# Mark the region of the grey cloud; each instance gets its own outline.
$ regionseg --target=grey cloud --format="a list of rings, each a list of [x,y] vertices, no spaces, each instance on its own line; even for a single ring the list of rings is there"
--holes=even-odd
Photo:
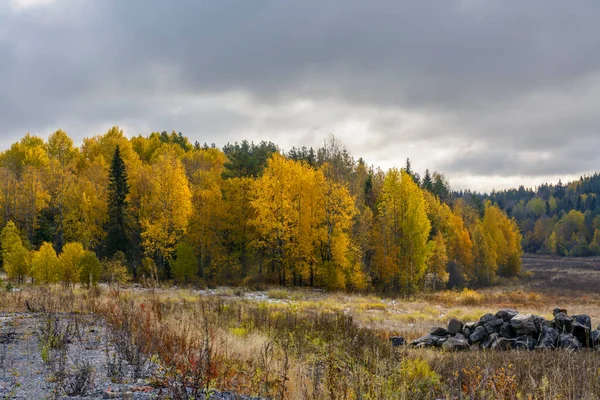
[[[116,123],[128,127],[131,135],[156,130],[179,130],[196,140],[221,144],[238,139],[275,140],[285,149],[295,145],[318,145],[325,134],[333,132],[346,139],[353,152],[375,164],[401,163],[404,157],[413,157],[416,168],[438,168],[450,176],[520,176],[529,178],[590,172],[599,160],[589,149],[600,144],[596,134],[600,121],[592,107],[600,100],[600,37],[597,23],[600,3],[589,1],[566,5],[563,1],[371,1],[181,0],[170,2],[139,0],[54,0],[48,4],[16,11],[6,7],[0,8],[0,127],[1,135],[15,139],[27,131],[40,132],[61,127],[79,139]],[[300,99],[311,103],[313,108],[297,110],[293,105]],[[240,96],[245,99],[242,105],[230,104]]]

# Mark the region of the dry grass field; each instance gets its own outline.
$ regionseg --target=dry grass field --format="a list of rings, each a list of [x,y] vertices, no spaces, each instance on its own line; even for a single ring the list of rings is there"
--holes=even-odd
[[[583,293],[588,292],[592,294],[600,292],[600,257],[572,258],[550,256],[530,255],[523,255],[523,265],[526,271],[531,272],[531,276],[523,282],[532,290],[542,291],[546,293],[568,294],[572,293],[576,298],[578,293]]]
[[[508,307],[550,318],[554,307],[566,308],[570,314],[585,313],[591,316],[595,327],[600,321],[600,294],[593,282],[600,283],[600,266],[597,260],[578,260],[526,257],[524,278],[495,288],[479,290],[447,291],[400,298],[276,288],[267,291],[233,288],[206,290],[163,288],[148,289],[137,287],[96,290],[28,287],[0,294],[0,311],[32,311],[46,315],[69,312],[73,315],[93,314],[101,317],[119,348],[124,349],[121,362],[133,370],[144,370],[142,363],[152,362],[160,367],[146,378],[165,398],[202,398],[200,394],[214,389],[274,399],[413,399],[417,398],[474,399],[600,399],[600,352],[587,350],[574,352],[564,350],[525,352],[468,351],[459,353],[391,346],[389,336],[400,335],[410,340],[428,332],[431,327],[445,324],[450,317],[472,322],[484,314]]]

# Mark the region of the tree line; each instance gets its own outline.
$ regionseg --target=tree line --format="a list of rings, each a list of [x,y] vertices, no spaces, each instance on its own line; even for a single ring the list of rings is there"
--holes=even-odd
[[[222,148],[191,142],[180,133],[153,133],[129,138],[116,126],[104,134],[84,139],[80,148],[60,129],[45,140],[28,134],[0,155],[1,254],[4,271],[15,281],[52,282],[94,284],[100,280],[125,282],[130,279],[172,280],[183,283],[252,285],[262,283],[404,293],[455,286],[493,284],[501,276],[517,276],[521,270],[521,236],[516,222],[490,201],[478,207],[451,192],[447,181],[441,173],[425,171],[423,178],[413,171],[409,159],[403,168],[384,171],[354,158],[337,138],[330,136],[319,149],[301,147],[284,152],[271,142],[228,144]]]
[[[560,181],[556,184],[544,184],[534,189],[522,187],[483,194],[468,192],[457,192],[456,195],[476,207],[481,207],[485,201],[491,201],[496,204],[510,216],[516,220],[523,235],[522,246],[526,252],[552,254],[563,256],[589,256],[600,255],[600,176],[596,173],[589,176],[583,176],[578,180],[564,184]]]

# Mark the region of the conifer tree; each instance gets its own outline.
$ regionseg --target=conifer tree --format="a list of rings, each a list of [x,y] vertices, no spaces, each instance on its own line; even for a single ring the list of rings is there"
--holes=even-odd
[[[412,164],[409,158],[407,158],[406,161],[405,166],[403,169],[412,179],[417,185],[420,185],[420,178],[419,174],[412,170]]]
[[[107,256],[112,257],[116,252],[120,251],[127,254],[130,249],[130,245],[128,235],[127,219],[128,205],[127,198],[129,191],[128,177],[125,164],[121,156],[119,145],[115,150],[109,172],[108,199],[108,210],[109,218],[107,228],[106,250]]]
[[[433,192],[433,182],[430,174],[429,169],[426,169],[424,177],[421,185],[423,189],[429,191],[429,192]]]

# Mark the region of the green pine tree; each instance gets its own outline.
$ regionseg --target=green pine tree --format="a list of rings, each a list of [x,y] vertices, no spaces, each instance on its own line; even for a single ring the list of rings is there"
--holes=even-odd
[[[408,159],[407,157],[405,166],[403,169],[412,179],[417,185],[420,185],[420,178],[419,174],[412,170],[412,166],[411,162],[409,158]]]
[[[426,169],[424,178],[423,179],[422,184],[422,188],[430,192],[433,192],[433,182],[430,174],[429,169]]]
[[[119,145],[117,145],[113,158],[109,172],[108,199],[108,209],[109,219],[107,227],[106,256],[111,257],[119,251],[128,254],[131,248],[128,232],[127,220],[128,218],[128,206],[127,197],[129,193],[128,177],[125,164],[121,156]]]

